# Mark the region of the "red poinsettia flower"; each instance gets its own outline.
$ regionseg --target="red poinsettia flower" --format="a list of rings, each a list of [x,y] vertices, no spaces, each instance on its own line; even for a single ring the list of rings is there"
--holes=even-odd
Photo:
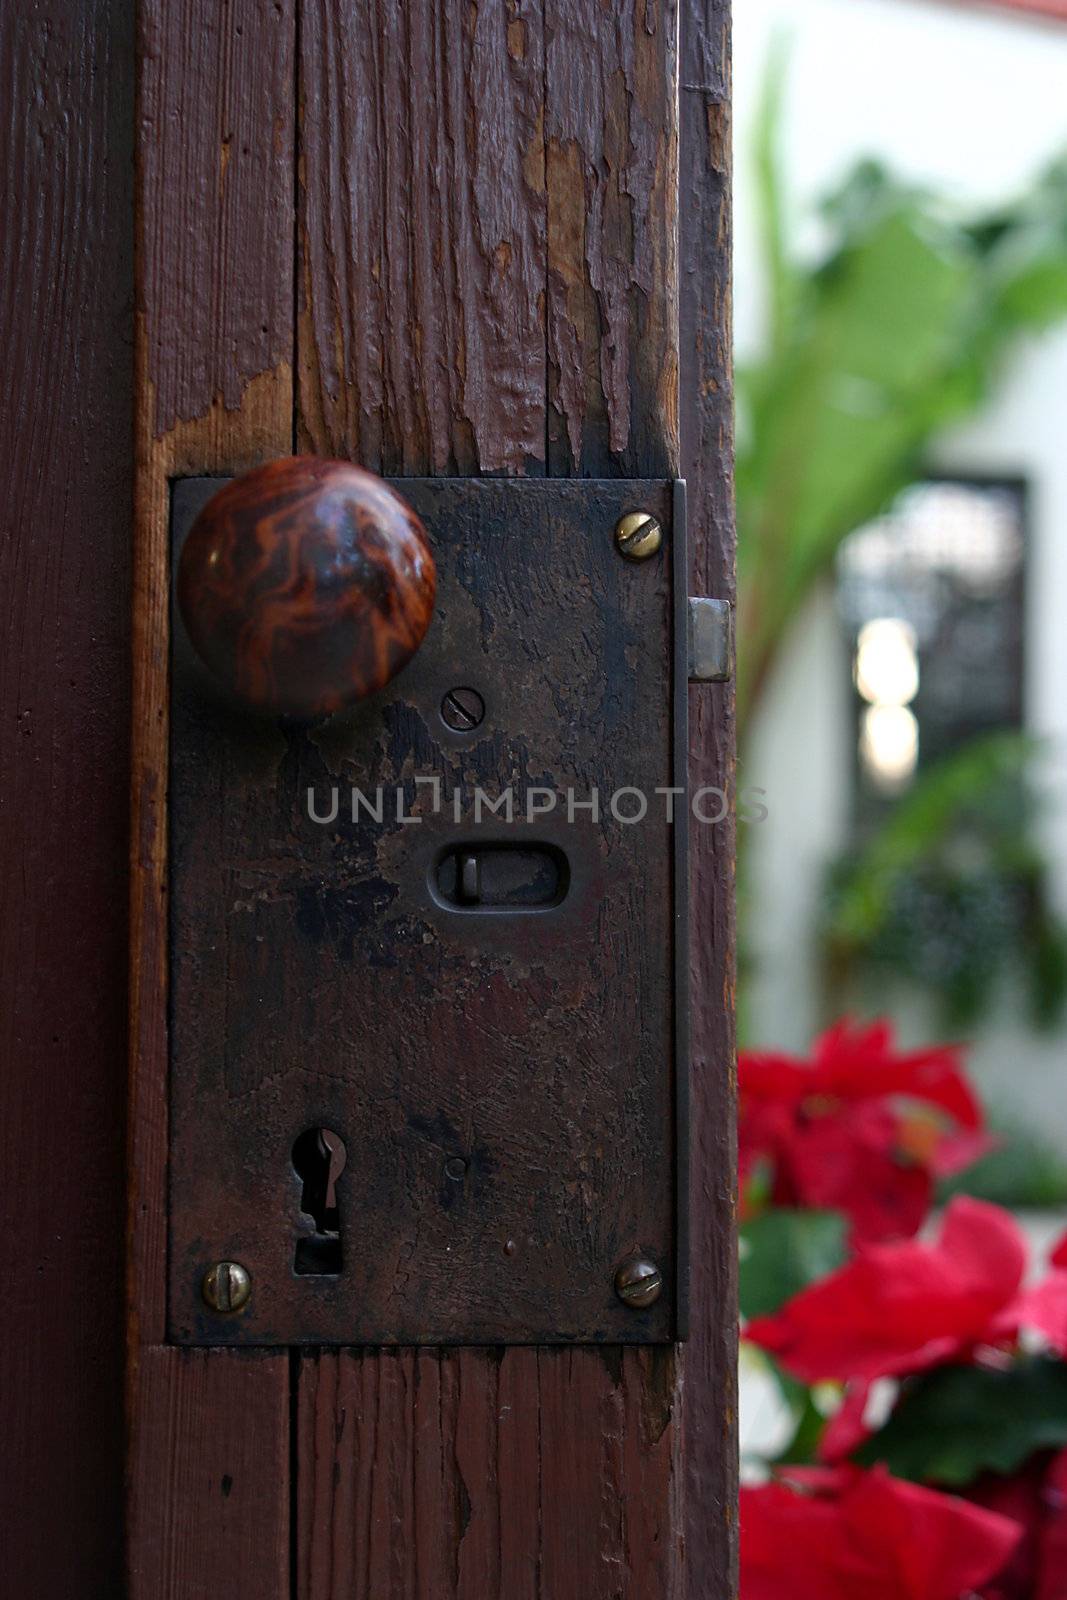
[[[928,1211],[935,1178],[967,1165],[993,1146],[984,1129],[981,1109],[960,1064],[957,1048],[947,1046],[897,1053],[889,1023],[855,1026],[845,1018],[816,1040],[810,1061],[772,1052],[743,1052],[739,1061],[740,1126],[739,1133],[742,1191],[751,1197],[754,1177],[764,1168],[770,1173],[770,1197],[779,1205],[841,1210],[850,1217],[854,1242],[884,1240],[914,1235]]]
[[[1014,1338],[1024,1329],[1040,1334],[1047,1347],[1061,1357],[1067,1358],[1067,1255],[1064,1250],[1066,1238],[1054,1246],[1049,1257],[1050,1269],[1043,1279],[1021,1291],[1005,1309],[998,1321],[998,1330],[1005,1337]]]
[[[1023,1292],[1013,1304],[1006,1319],[1012,1327],[1030,1328],[1039,1332],[1053,1351],[1067,1359],[1067,1270],[1053,1270],[1035,1286]]]
[[[946,1361],[966,1359],[978,1344],[1003,1342],[1009,1335],[1018,1291],[1026,1263],[1026,1246],[1021,1230],[1007,1211],[962,1195],[948,1205],[936,1243],[909,1240],[889,1245],[864,1245],[848,1264],[803,1291],[774,1314],[756,1319],[746,1327],[746,1337],[770,1352],[792,1373],[806,1382],[860,1380],[913,1373]]]
[[[895,1479],[882,1469],[834,1468],[789,1469],[777,1481],[740,1491],[741,1600],[915,1600],[957,1600],[1004,1568],[1023,1532],[1019,1524],[999,1514],[949,1495]]]

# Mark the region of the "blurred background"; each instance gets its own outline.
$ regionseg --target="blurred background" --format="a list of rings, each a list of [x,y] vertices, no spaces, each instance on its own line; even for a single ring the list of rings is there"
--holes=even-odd
[[[766,790],[767,820],[741,827],[742,1044],[804,1053],[819,1030],[841,1015],[890,1017],[903,1044],[965,1040],[968,1065],[1003,1145],[966,1174],[968,1193],[1052,1214],[1067,1198],[1067,2],[978,4],[918,0],[743,0],[735,7],[736,173],[735,313],[739,395],[740,786]]]

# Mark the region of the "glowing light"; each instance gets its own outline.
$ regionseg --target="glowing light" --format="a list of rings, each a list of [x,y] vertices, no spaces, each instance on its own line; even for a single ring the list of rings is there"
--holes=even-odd
[[[917,765],[919,746],[919,727],[914,714],[903,705],[873,705],[863,712],[860,742],[860,757],[873,783],[885,792],[891,792],[900,788],[913,776]]]
[[[855,665],[855,680],[857,689],[864,699],[874,706],[905,706],[914,698],[919,686],[919,666],[915,630],[906,621],[893,617],[871,620],[860,629],[857,642]]]

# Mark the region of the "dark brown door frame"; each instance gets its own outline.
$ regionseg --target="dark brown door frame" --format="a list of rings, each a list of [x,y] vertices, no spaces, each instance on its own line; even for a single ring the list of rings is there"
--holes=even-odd
[[[167,482],[172,476],[235,471],[296,447],[349,456],[383,472],[686,476],[694,593],[731,593],[728,25],[724,0],[528,0],[300,0],[138,0],[135,47],[128,4],[77,0],[48,16],[5,7],[0,46],[14,164],[3,243],[9,308],[34,308],[17,320],[15,403],[1,414],[11,484],[3,576],[11,607],[3,730],[5,907],[3,1013],[17,1114],[4,1181],[15,1310],[5,1367],[20,1396],[10,1433],[17,1576],[28,1594],[110,1596],[119,1591],[118,1279],[120,1270],[123,798],[128,786],[124,650],[133,479],[134,636],[127,1575],[133,1600],[382,1596],[726,1600],[734,1585],[732,842],[725,830],[695,830],[693,880],[692,1339],[679,1349],[266,1353],[174,1349],[163,1341],[166,1101],[164,893]],[[720,685],[691,691],[693,783],[732,784],[732,692]],[[130,267],[130,137],[135,148],[136,269]],[[124,333],[134,283],[135,369]]]
[[[122,1317],[126,1031],[130,528],[132,503],[133,39],[131,0],[78,0],[42,7],[14,0],[0,7],[0,153],[0,311],[6,369],[0,400],[0,606],[0,1129],[0,1280],[3,1284],[0,1384],[5,1469],[0,1475],[4,1585],[17,1594],[99,1600],[119,1592],[122,1530]]]

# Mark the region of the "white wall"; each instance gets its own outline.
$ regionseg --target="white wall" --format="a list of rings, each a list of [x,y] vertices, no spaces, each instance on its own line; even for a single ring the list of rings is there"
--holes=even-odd
[[[769,47],[779,36],[791,43],[789,77],[782,121],[788,137],[785,159],[789,195],[801,207],[822,195],[857,157],[875,154],[900,171],[965,204],[983,205],[1009,195],[1026,184],[1035,169],[1067,145],[1067,24],[934,0],[734,0],[734,73],[737,140],[735,335],[742,356],[759,329],[759,288],[753,273],[756,249],[751,188],[744,169],[746,128],[751,127]]]
[[[786,192],[799,211],[830,189],[857,157],[874,155],[899,173],[967,206],[983,207],[1022,189],[1043,164],[1067,147],[1067,25],[925,0],[736,0],[734,33],[737,130],[735,305],[738,353],[741,358],[758,344],[762,305],[752,188],[745,161],[768,50],[781,33],[791,42],[783,118]],[[770,817],[750,833],[754,915],[748,919],[754,968],[743,1010],[751,1040],[803,1048],[816,1024],[811,927],[823,863],[843,845],[847,826],[850,722],[847,672],[832,606],[823,595],[798,624],[748,751],[743,782],[767,788]],[[1032,515],[1027,625],[1029,726],[1050,740],[1050,810],[1045,823],[1060,908],[1067,917],[1067,333],[1065,328],[1018,353],[992,406],[937,447],[936,462],[947,470],[1020,473],[1030,480]],[[1067,1144],[1067,1034],[1036,1041],[1017,1008],[1007,1002],[975,1042],[972,1065],[989,1096]],[[906,1036],[917,1037],[934,1026],[918,1004],[899,1000],[891,1008]],[[808,222],[800,236],[808,248],[817,244],[816,229]]]

